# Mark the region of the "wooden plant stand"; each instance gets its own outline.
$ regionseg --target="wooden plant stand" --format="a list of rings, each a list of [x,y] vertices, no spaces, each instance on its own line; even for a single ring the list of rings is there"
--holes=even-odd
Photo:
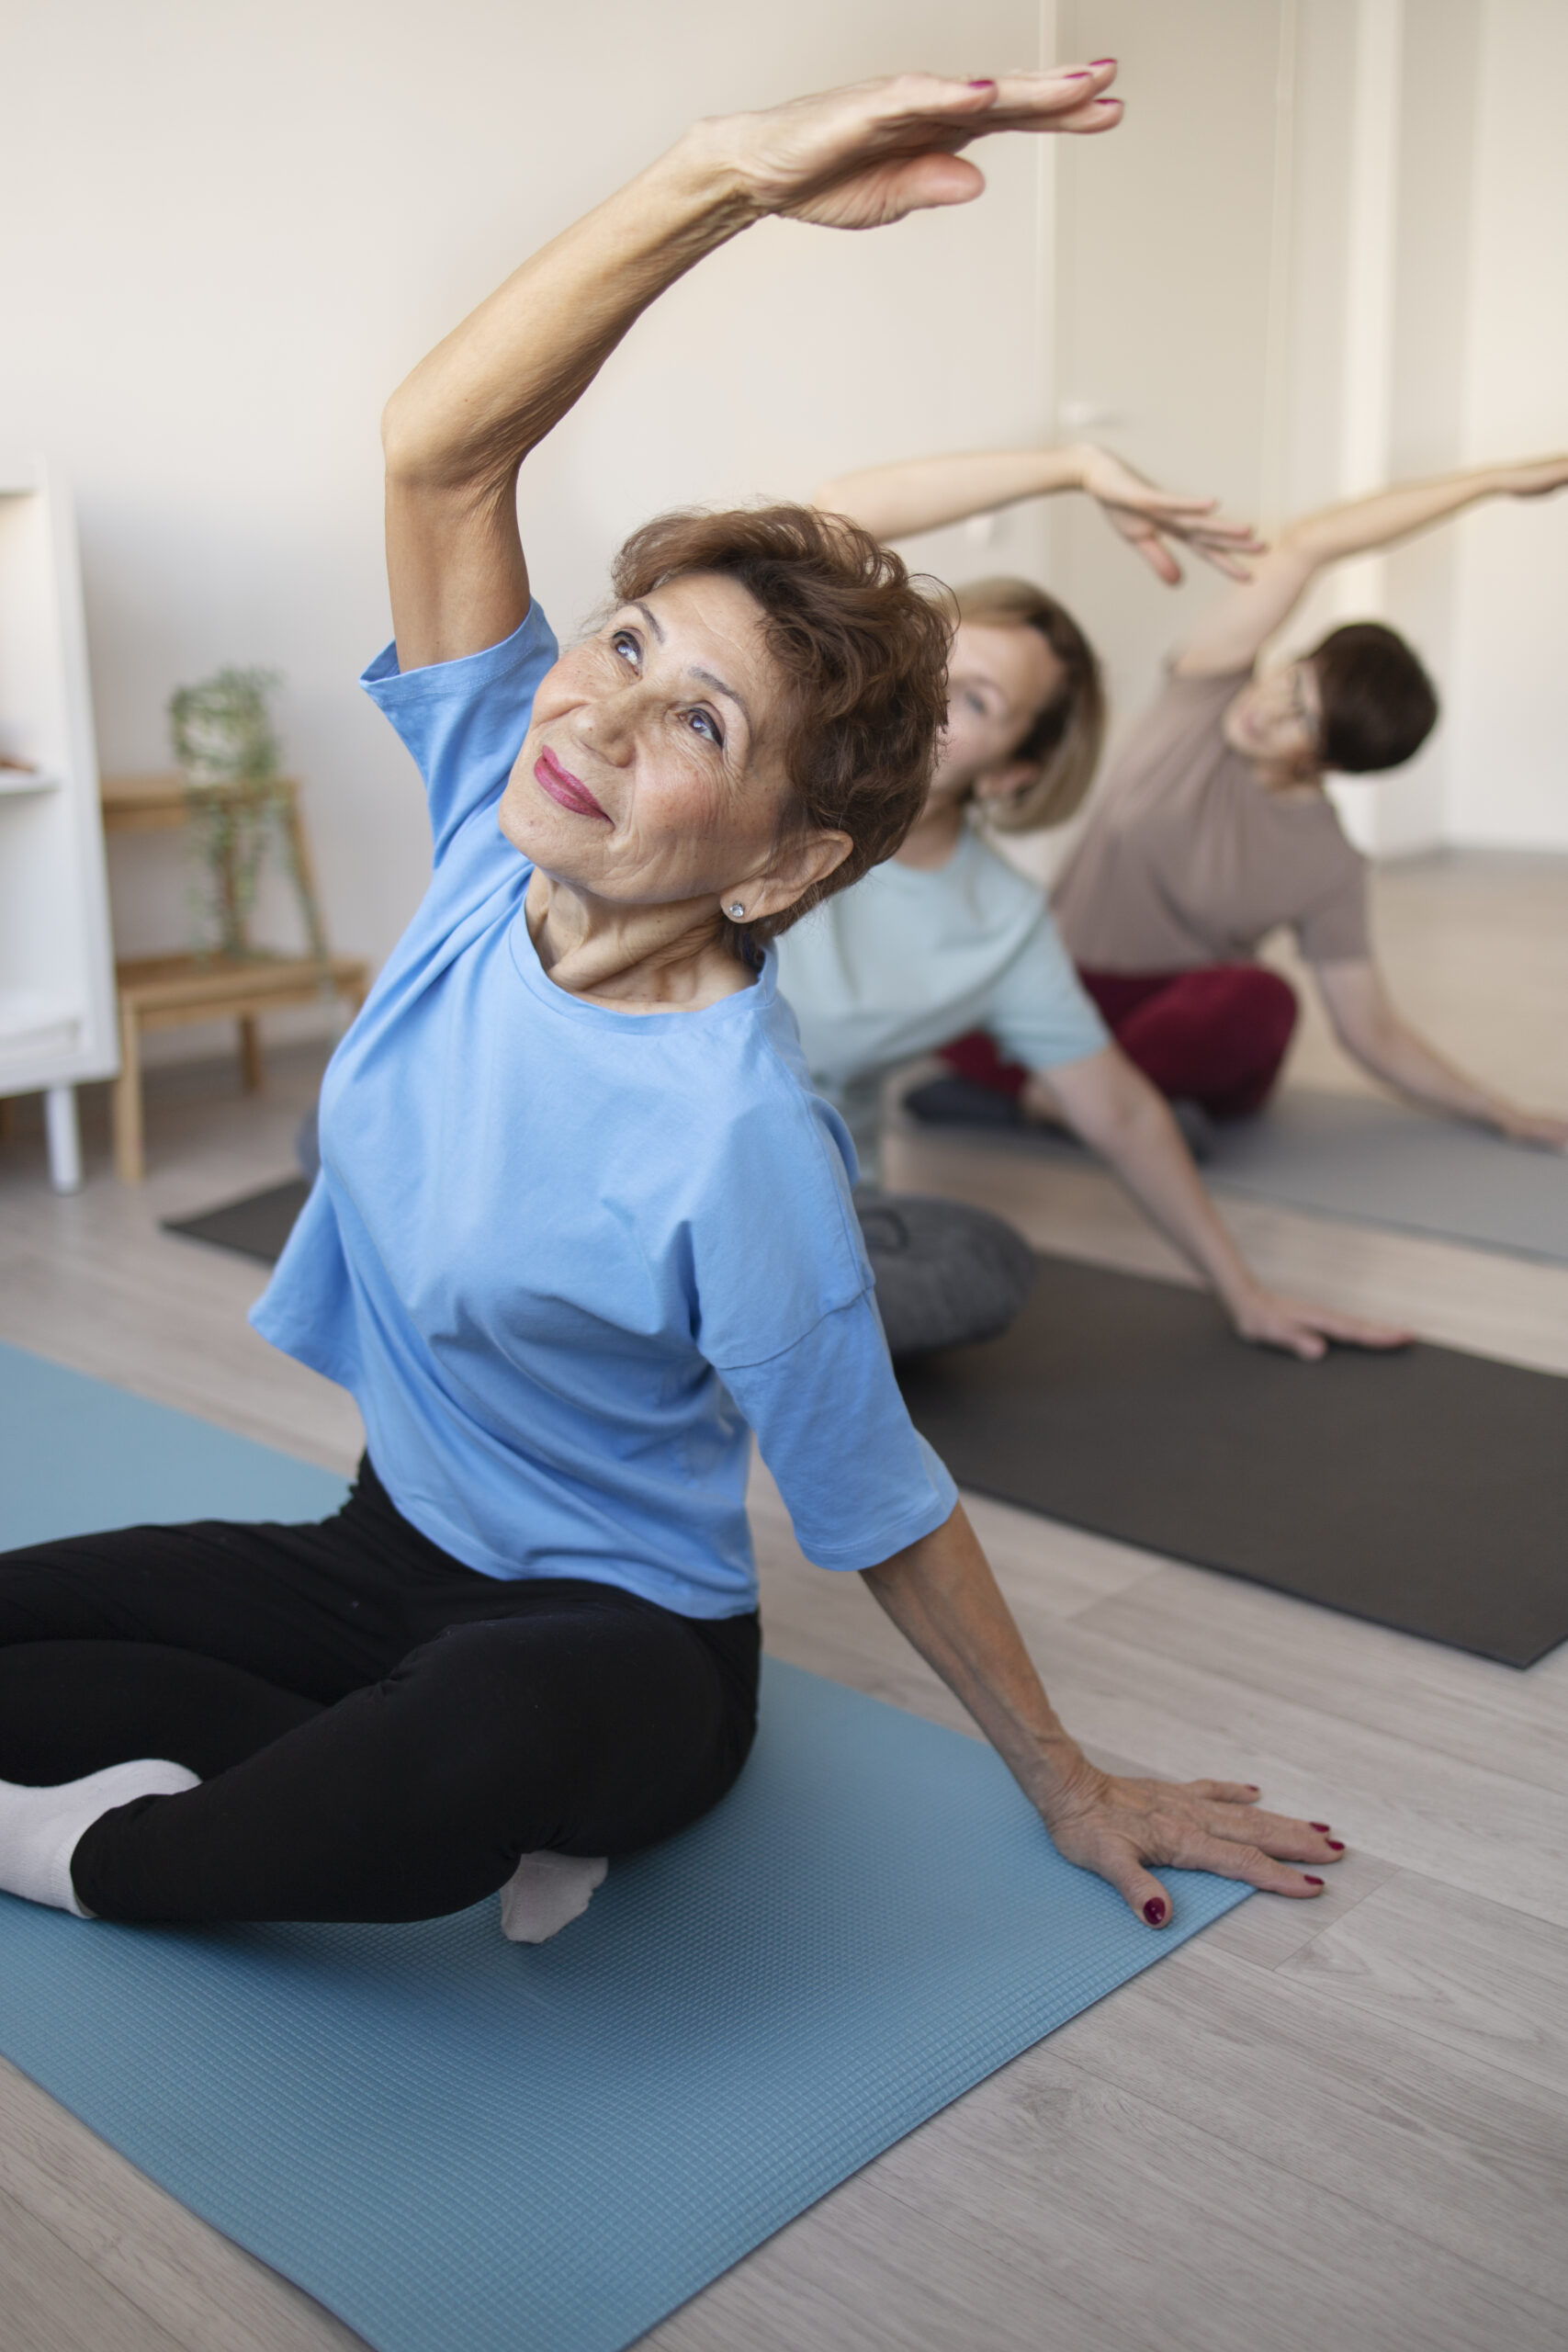
[[[123,1182],[139,1182],[144,1175],[141,1038],[149,1032],[225,1018],[236,1020],[243,1081],[247,1091],[258,1089],[264,1076],[258,1022],[263,1012],[327,1001],[343,1001],[352,1012],[359,1008],[368,987],[368,967],[363,960],[332,956],[326,949],[299,808],[298,780],[282,777],[274,786],[286,851],[315,952],[303,956],[276,955],[258,950],[207,956],[186,954],[120,960],[116,967],[121,1061],[112,1102],[116,1170]],[[103,778],[102,800],[105,832],[179,830],[188,820],[190,798],[185,778],[175,773]]]

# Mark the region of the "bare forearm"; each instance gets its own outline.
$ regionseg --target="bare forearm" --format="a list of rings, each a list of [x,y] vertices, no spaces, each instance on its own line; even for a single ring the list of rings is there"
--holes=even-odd
[[[1448,1114],[1494,1125],[1505,1125],[1513,1105],[1452,1064],[1395,1014],[1355,1037],[1341,1035],[1346,1047],[1374,1076],[1430,1108]]]
[[[407,480],[457,491],[509,481],[523,459],[573,404],[644,309],[703,257],[747,226],[757,216],[700,125],[665,155],[530,259],[422,361],[389,402],[383,426],[389,470]]]
[[[1506,487],[1504,469],[1489,467],[1393,487],[1354,501],[1339,503],[1295,520],[1281,536],[1281,541],[1316,567],[1395,544],[1450,517],[1472,503],[1502,493]]]
[[[849,515],[880,539],[892,540],[938,527],[1030,498],[1083,487],[1085,453],[1076,446],[1055,449],[959,453],[871,468],[840,477],[820,486],[813,500],[818,508]]]
[[[941,1528],[864,1575],[864,1581],[897,1628],[962,1702],[1033,1804],[1045,1810],[1084,1767],[1081,1752],[1057,1719],[961,1504]]]
[[[1235,1312],[1257,1282],[1218,1216],[1164,1099],[1113,1046],[1089,1061],[1052,1073],[1052,1089],[1075,1132],[1104,1158],[1141,1207]]]

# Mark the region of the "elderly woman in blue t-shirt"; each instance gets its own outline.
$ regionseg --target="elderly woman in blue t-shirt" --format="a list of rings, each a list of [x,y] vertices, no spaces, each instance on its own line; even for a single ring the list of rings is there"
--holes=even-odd
[[[36,1547],[0,1563],[0,1886],[42,1903],[118,1920],[408,1919],[454,1910],[501,1888],[509,1932],[536,1939],[581,1907],[607,1857],[667,1836],[716,1803],[740,1770],[752,1736],[760,1632],[743,1494],[752,1430],[811,1558],[861,1573],[897,1625],[974,1712],[1068,1858],[1106,1876],[1153,1926],[1170,1916],[1154,1865],[1196,1865],[1300,1896],[1337,1850],[1317,1828],[1257,1812],[1249,1787],[1116,1779],[1091,1768],[1052,1711],[942,1464],[912,1430],[893,1380],[851,1198],[852,1153],[839,1117],[812,1095],[767,942],[807,906],[890,854],[920,808],[943,707],[944,624],[874,540],[802,508],[662,519],[636,535],[617,559],[611,616],[563,655],[532,598],[515,521],[515,475],[649,300],[707,252],[769,213],[859,228],[977,194],[981,177],[956,152],[985,130],[1106,130],[1118,119],[1107,67],[988,84],[906,76],[694,129],[663,160],[531,261],[418,368],[388,409],[388,547],[396,642],[366,676],[426,778],[435,845],[431,889],[333,1064],[323,1092],[321,1178],[254,1319],[267,1337],[352,1390],[368,1450],[344,1510],[321,1526],[142,1528]]]

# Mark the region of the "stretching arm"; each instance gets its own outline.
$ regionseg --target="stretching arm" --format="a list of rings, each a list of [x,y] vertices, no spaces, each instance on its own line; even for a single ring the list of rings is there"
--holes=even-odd
[[[1322,1864],[1337,1859],[1340,1849],[1310,1825],[1258,1811],[1256,1787],[1203,1781],[1184,1784],[1120,1778],[1093,1768],[1057,1718],[961,1504],[941,1528],[863,1575],[873,1594],[897,1628],[954,1692],[1002,1758],[1065,1858],[1106,1878],[1151,1926],[1164,1925],[1170,1916],[1169,1899],[1149,1865],[1206,1869],[1279,1894],[1312,1897],[1321,1887],[1291,1863]]]
[[[1568,485],[1568,456],[1521,464],[1484,468],[1393,488],[1312,513],[1289,525],[1253,569],[1251,580],[1224,598],[1178,659],[1177,672],[1190,676],[1221,675],[1250,668],[1269,639],[1283,626],[1320,571],[1337,561],[1401,543],[1480,502],[1498,496],[1537,497]]]
[[[1101,132],[1120,120],[1120,103],[1106,96],[1113,65],[971,83],[916,74],[801,99],[765,112],[698,122],[665,156],[536,254],[428,356],[393,396],[384,417],[389,569],[400,662],[406,668],[455,658],[500,640],[524,618],[530,594],[515,514],[514,481],[523,459],[572,406],[641,311],[703,257],[760,219],[779,214],[841,229],[877,228],[918,209],[969,201],[984,189],[982,174],[956,151],[993,130]]]
[[[1364,960],[1317,967],[1314,975],[1337,1040],[1370,1073],[1426,1107],[1441,1114],[1491,1126],[1512,1140],[1568,1151],[1568,1119],[1529,1112],[1465,1074],[1429,1046],[1398,1012],[1374,963]]]
[[[1242,559],[1260,547],[1248,526],[1224,526],[1213,520],[1214,499],[1162,492],[1110,453],[1086,444],[1049,449],[959,453],[875,467],[834,479],[819,487],[812,502],[820,509],[847,514],[885,542],[896,540],[1037,497],[1075,490],[1095,498],[1109,522],[1168,585],[1183,577],[1169,542],[1182,544],[1234,578],[1248,577]]]
[[[1092,1056],[1032,1075],[1023,1098],[1025,1111],[1058,1112],[1077,1135],[1107,1160],[1133,1197],[1217,1293],[1240,1337],[1282,1349],[1308,1361],[1323,1357],[1328,1340],[1373,1348],[1404,1345],[1410,1334],[1277,1294],[1259,1282],[1222,1224],[1165,1101],[1117,1046],[1110,1045]]]

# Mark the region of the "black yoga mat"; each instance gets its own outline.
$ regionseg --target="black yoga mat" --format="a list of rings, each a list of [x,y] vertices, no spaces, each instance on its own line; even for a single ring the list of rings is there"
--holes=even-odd
[[[1207,1295],[1048,1256],[1021,1317],[1000,1339],[930,1356],[899,1370],[913,1418],[961,1485],[1142,1547],[1240,1576],[1337,1610],[1522,1668],[1568,1637],[1568,1381],[1427,1344],[1385,1356],[1338,1349],[1314,1365],[1239,1343]]]
[[[164,1221],[164,1229],[214,1244],[268,1263],[276,1262],[310,1189],[302,1179],[296,1179],[186,1219]]]

